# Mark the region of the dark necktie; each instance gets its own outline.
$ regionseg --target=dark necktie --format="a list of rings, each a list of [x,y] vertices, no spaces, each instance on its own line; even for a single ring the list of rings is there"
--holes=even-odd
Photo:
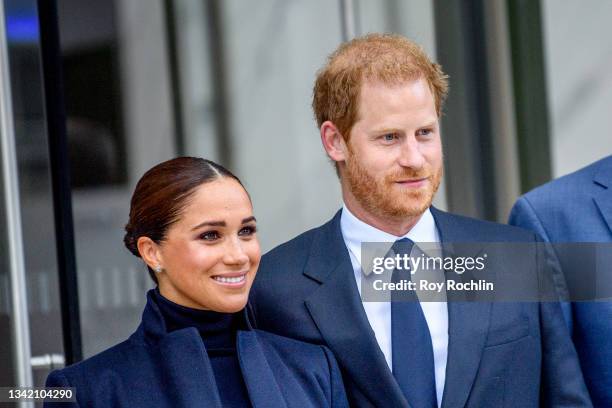
[[[412,408],[437,408],[437,401],[435,383],[433,348],[428,326],[420,304],[415,292],[407,290],[401,293],[394,291],[391,295],[392,367],[393,374],[407,400]],[[408,257],[414,244],[409,238],[404,238],[395,242],[392,248],[395,254],[403,257],[406,253]],[[403,280],[411,280],[410,270],[395,269],[392,276],[394,283]]]

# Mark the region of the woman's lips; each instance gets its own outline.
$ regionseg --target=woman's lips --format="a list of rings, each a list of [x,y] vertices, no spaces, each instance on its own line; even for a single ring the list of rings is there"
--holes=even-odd
[[[246,284],[246,280],[247,272],[243,272],[239,273],[230,273],[219,275],[215,275],[211,278],[217,282],[217,283],[225,286],[236,287],[240,287]]]

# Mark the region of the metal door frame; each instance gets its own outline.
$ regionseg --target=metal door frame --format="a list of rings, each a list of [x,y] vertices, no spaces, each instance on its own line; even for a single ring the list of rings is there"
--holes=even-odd
[[[22,387],[32,386],[31,354],[29,321],[25,271],[25,265],[22,230],[16,149],[9,61],[4,1],[0,1],[0,137],[2,160],[2,173],[4,189],[4,201],[6,208],[7,241],[12,314],[11,318],[13,331],[11,330],[14,354],[14,365],[16,373],[17,386]]]

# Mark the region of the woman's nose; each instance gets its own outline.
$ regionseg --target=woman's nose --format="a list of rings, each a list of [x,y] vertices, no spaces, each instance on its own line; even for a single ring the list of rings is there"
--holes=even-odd
[[[244,252],[243,244],[240,240],[236,238],[229,241],[226,250],[225,257],[225,264],[240,265],[244,264],[248,262],[249,258],[245,251]]]

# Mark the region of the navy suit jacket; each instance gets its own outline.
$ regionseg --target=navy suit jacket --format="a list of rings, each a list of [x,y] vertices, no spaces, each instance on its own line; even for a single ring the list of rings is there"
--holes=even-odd
[[[509,223],[536,231],[544,240],[551,242],[612,242],[612,155],[580,170],[537,188],[518,199],[510,215]],[[573,329],[573,336],[579,356],[586,382],[595,406],[602,407],[612,407],[612,302],[576,302],[571,305],[571,317],[570,322]],[[568,266],[560,258],[561,268],[568,272]],[[612,266],[608,272],[612,274]]]
[[[306,232],[269,252],[262,259],[257,278],[251,293],[251,311],[257,327],[286,336],[328,346],[335,355],[340,367],[351,407],[409,407],[386,362],[367,319],[358,291],[350,258],[341,233],[339,211],[333,219],[322,226]],[[442,407],[448,408],[469,407],[586,407],[591,406],[575,352],[558,303],[519,302],[511,303],[448,301],[449,339],[446,378]],[[445,213],[431,207],[442,242],[534,242],[536,235],[518,228],[491,223]],[[509,277],[537,285],[537,279],[507,264]]]
[[[202,340],[196,328],[188,328],[167,333],[160,311],[149,295],[141,324],[135,333],[126,341],[82,362],[51,373],[47,380],[47,387],[76,387],[77,403],[65,406],[100,407],[193,407],[222,408],[215,381],[215,377]],[[254,408],[348,407],[340,373],[331,352],[319,346],[307,344],[254,329],[239,331],[237,337],[237,354],[251,403]],[[59,404],[49,403],[51,407]]]

